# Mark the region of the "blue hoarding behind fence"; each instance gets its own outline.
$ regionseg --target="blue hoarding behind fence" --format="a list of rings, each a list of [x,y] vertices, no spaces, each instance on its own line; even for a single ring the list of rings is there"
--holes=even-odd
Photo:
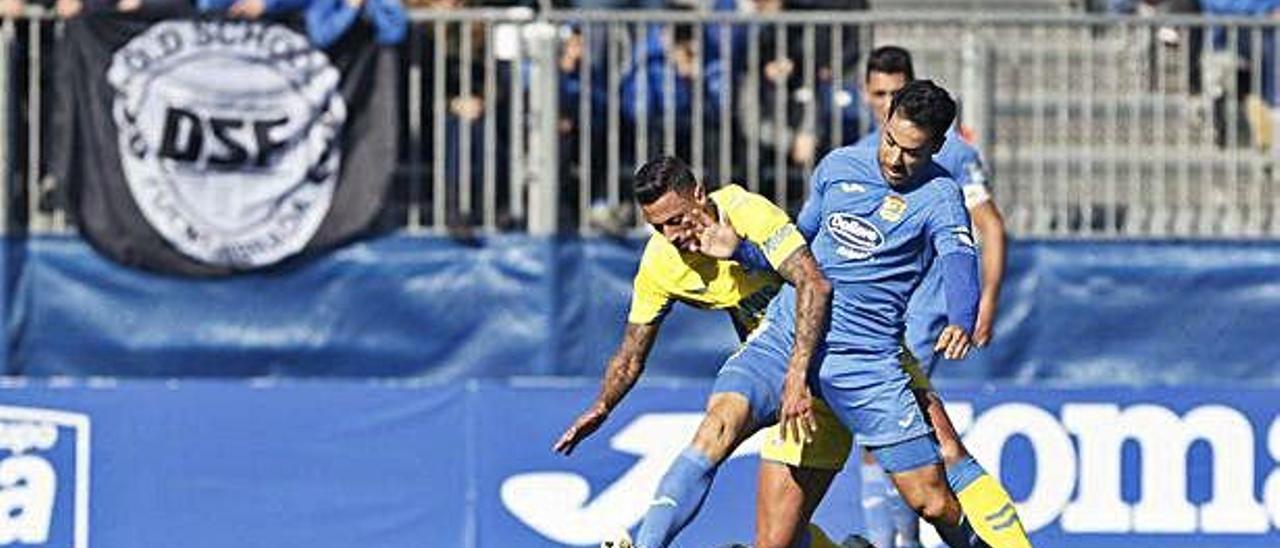
[[[126,269],[99,257],[75,238],[38,238],[11,245],[9,272],[7,372],[25,375],[205,376],[412,376],[443,380],[531,375],[597,376],[621,335],[633,275],[642,245],[639,241],[557,240],[513,236],[492,239],[474,248],[440,238],[393,236],[346,247],[330,256],[274,272],[221,280],[194,280],[159,276]],[[940,377],[980,381],[1154,384],[1246,382],[1280,386],[1280,348],[1271,333],[1280,314],[1280,243],[1127,243],[1031,242],[1012,245],[995,344],[963,364],[941,368]],[[654,374],[710,378],[736,342],[725,315],[677,307],[664,326],[649,369]]]
[[[550,443],[595,393],[594,383],[482,382],[448,385],[383,384],[360,381],[296,381],[285,383],[237,381],[19,383],[0,391],[0,545],[96,547],[181,546],[186,548],[265,547],[482,547],[590,545],[614,530],[636,524],[666,464],[691,436],[709,383],[644,381],[601,430],[568,459],[551,453]],[[1275,546],[1280,540],[1280,429],[1272,390],[1151,388],[1065,389],[988,387],[945,391],[952,413],[977,457],[1004,478],[1037,545],[1095,547]],[[722,469],[701,518],[681,537],[678,546],[703,547],[751,539],[756,461],[754,440]],[[860,528],[854,476],[843,474],[817,516],[830,532],[841,535]]]

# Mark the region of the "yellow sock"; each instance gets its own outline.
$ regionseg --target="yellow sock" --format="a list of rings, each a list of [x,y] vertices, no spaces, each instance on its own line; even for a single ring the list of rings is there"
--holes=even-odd
[[[819,526],[810,522],[808,529],[810,537],[809,548],[840,548],[840,546],[832,541]]]
[[[1030,548],[1031,544],[1021,523],[1011,498],[1000,484],[989,475],[984,474],[957,494],[964,514],[979,537],[993,548]]]

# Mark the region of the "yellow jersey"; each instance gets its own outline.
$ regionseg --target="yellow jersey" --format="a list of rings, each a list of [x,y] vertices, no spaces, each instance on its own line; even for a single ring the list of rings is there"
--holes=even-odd
[[[677,300],[697,308],[728,311],[742,339],[763,321],[767,306],[785,282],[773,271],[748,271],[734,260],[719,260],[696,253],[682,253],[660,234],[654,234],[647,242],[634,283],[629,322],[637,324],[648,324],[659,320]],[[728,185],[708,195],[716,205],[722,220],[727,220],[739,235],[757,245],[775,269],[806,242],[786,213],[764,197],[750,192],[737,185]],[[830,470],[842,470],[852,447],[852,436],[819,398],[815,406],[815,417],[818,427],[814,443],[805,444],[794,441],[783,441],[776,425],[769,428],[761,455],[765,459],[791,465]]]
[[[662,318],[674,302],[682,302],[696,308],[728,311],[740,336],[744,337],[763,320],[765,310],[784,282],[776,272],[749,271],[735,261],[716,259],[697,253],[681,252],[660,234],[653,234],[647,242],[633,284],[633,291],[628,322],[636,324],[650,324]],[[731,184],[712,192],[708,196],[717,207],[721,219],[729,222],[740,236],[756,244],[775,268],[806,243],[786,213],[764,197],[750,192],[740,186]]]

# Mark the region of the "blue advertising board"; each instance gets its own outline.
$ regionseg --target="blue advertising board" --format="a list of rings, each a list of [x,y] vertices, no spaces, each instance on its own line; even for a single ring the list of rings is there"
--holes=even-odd
[[[621,336],[641,241],[498,236],[473,247],[444,238],[395,235],[350,245],[314,261],[271,272],[214,280],[168,277],[127,269],[97,255],[79,239],[50,237],[12,243],[6,271],[6,374],[34,376],[223,377],[276,376],[396,376],[451,380],[529,375],[598,376]],[[1017,242],[1011,246],[994,345],[959,366],[940,368],[939,378],[978,382],[1063,382],[1083,385],[1209,383],[1261,383],[1280,387],[1280,349],[1271,335],[1280,307],[1274,274],[1280,270],[1280,245],[1275,243]],[[648,368],[653,374],[711,378],[737,341],[726,315],[677,306],[665,322]]]
[[[619,529],[636,526],[667,463],[691,438],[709,383],[645,379],[599,431],[568,458],[551,452],[552,441],[595,395],[595,381],[473,381],[441,385],[354,381],[60,381],[11,383],[0,389],[0,546],[131,548],[142,546],[224,547],[488,547],[590,546]],[[943,391],[952,415],[976,457],[1005,481],[1037,546],[1110,547],[1280,546],[1280,430],[1274,389],[1115,388],[1069,389],[986,386]],[[752,540],[757,441],[752,439],[722,467],[702,514],[679,538],[676,546],[705,547]],[[861,529],[855,468],[841,475],[815,519],[835,537]]]

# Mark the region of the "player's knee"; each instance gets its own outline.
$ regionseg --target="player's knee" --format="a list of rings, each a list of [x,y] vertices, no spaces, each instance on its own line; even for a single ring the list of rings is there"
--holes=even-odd
[[[913,504],[913,508],[922,518],[931,523],[943,523],[950,524],[958,520],[961,512],[958,501],[952,496],[945,492],[933,492],[922,498]]]
[[[745,422],[731,413],[723,412],[709,411],[704,417],[695,435],[692,446],[714,462],[721,462],[733,447],[735,440],[739,437],[741,425]]]
[[[939,435],[939,452],[944,465],[949,467],[964,460],[968,457],[967,451],[958,439],[943,439]]]

